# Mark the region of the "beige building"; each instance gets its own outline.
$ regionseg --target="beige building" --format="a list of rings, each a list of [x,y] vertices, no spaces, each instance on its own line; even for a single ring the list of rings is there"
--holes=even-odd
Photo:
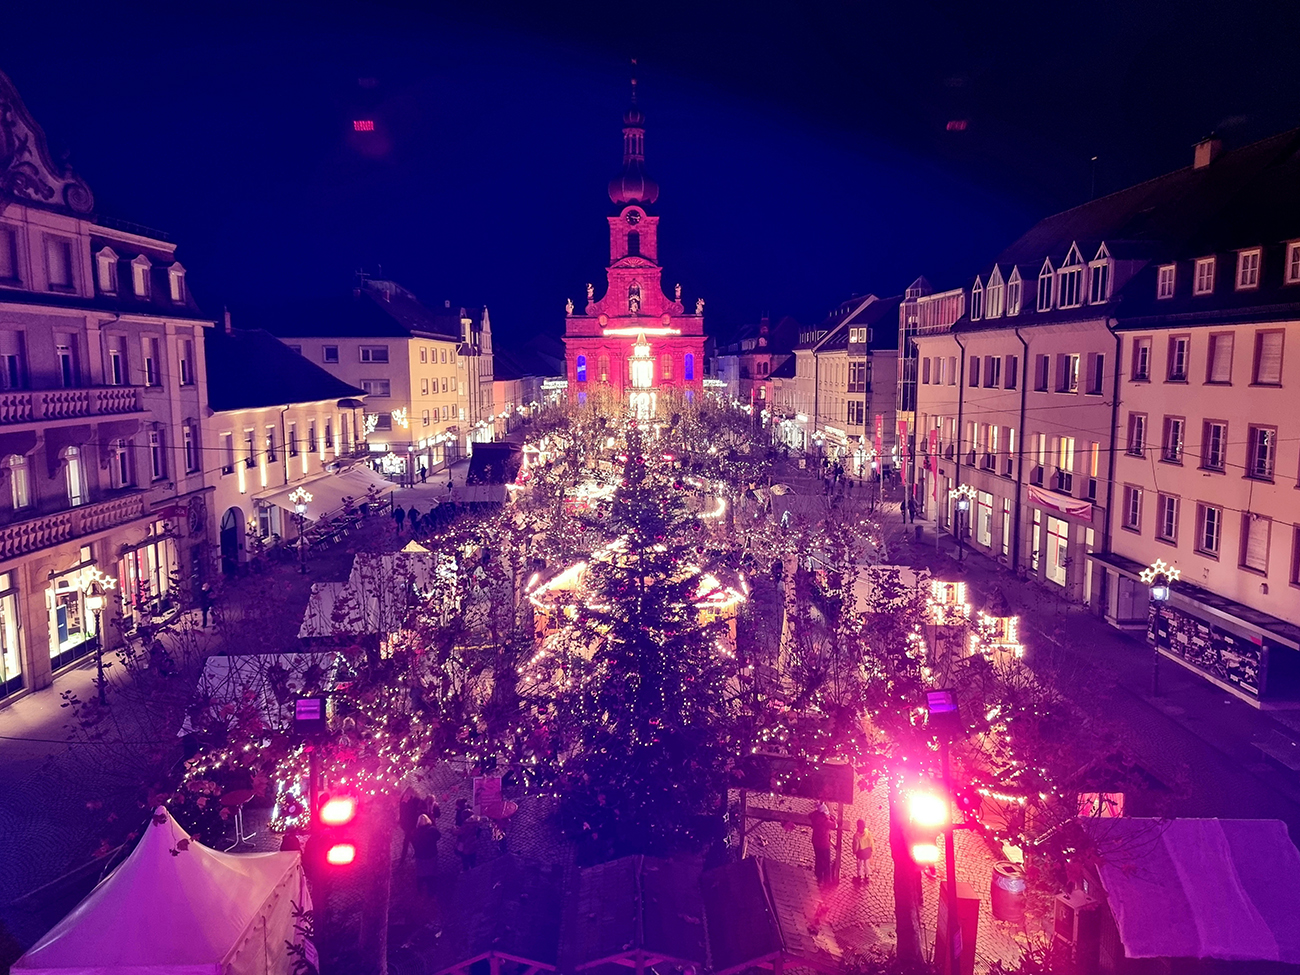
[[[211,541],[201,457],[204,447],[201,417],[206,402],[202,315],[193,301],[173,244],[140,228],[122,229],[94,217],[92,193],[76,175],[52,162],[40,131],[6,77],[0,74],[0,115],[12,121],[17,152],[0,160],[0,524],[0,698],[48,685],[55,673],[76,663],[96,647],[100,622],[110,647],[142,620],[168,615],[204,574]],[[93,584],[110,588],[98,622],[87,598]],[[6,179],[5,167],[23,178]]]

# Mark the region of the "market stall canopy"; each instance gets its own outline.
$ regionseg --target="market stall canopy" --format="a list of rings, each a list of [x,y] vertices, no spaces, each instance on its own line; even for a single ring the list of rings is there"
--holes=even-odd
[[[337,653],[294,653],[284,654],[215,655],[206,660],[196,688],[195,700],[178,734],[211,730],[213,724],[233,725],[251,719],[250,708],[256,710],[257,717],[266,729],[287,730],[292,726],[294,702],[304,691],[319,691],[330,687],[339,662]]]
[[[344,583],[314,583],[298,638],[355,636],[393,632],[403,626],[411,609],[440,587],[450,595],[453,573],[448,565],[448,578],[439,578],[438,565],[450,562],[447,556],[436,555],[423,550],[380,554],[360,553],[355,556],[348,581]]]
[[[286,943],[299,941],[293,916],[295,905],[309,911],[311,904],[298,852],[231,855],[212,850],[192,840],[164,808],[159,807],[133,852],[70,913],[12,966],[12,971],[56,975],[290,975],[294,967]]]
[[[1100,878],[1127,958],[1183,958],[1300,963],[1300,852],[1290,840],[1285,823],[1277,820],[1257,820],[1105,818],[1084,820],[1084,827],[1096,842]]]
[[[288,497],[300,488],[305,489],[313,497],[306,504],[306,519],[315,522],[325,516],[339,512],[344,506],[345,499],[350,499],[354,505],[359,504],[372,492],[382,494],[393,491],[396,486],[365,466],[358,466],[341,473],[327,475],[311,481],[300,482],[258,496],[254,499],[263,504],[275,505],[291,513],[295,513],[295,506]]]
[[[730,975],[752,968],[806,967],[829,972],[841,970],[843,953],[830,926],[816,917],[821,899],[814,878],[807,869],[773,860],[750,857],[708,872],[700,879],[707,919],[710,956],[713,975]]]

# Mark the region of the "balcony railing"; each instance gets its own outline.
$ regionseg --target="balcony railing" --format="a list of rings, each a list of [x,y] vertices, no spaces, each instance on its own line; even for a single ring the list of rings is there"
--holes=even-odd
[[[0,393],[0,425],[19,424],[62,419],[114,415],[138,412],[142,409],[138,388],[129,386],[99,388],[8,391]]]
[[[7,559],[62,543],[74,539],[142,517],[144,513],[144,498],[142,493],[134,493],[106,501],[82,506],[40,516],[0,527],[0,559]]]

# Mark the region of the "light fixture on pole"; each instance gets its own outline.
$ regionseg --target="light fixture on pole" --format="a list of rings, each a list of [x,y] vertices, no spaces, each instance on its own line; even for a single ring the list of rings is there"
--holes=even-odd
[[[294,506],[298,535],[298,546],[300,558],[300,572],[305,575],[305,542],[304,529],[306,518],[307,506],[313,499],[313,495],[304,488],[300,487],[290,493],[288,499]]]
[[[92,614],[95,622],[96,658],[96,681],[98,701],[101,705],[106,704],[106,685],[104,673],[103,653],[104,647],[102,628],[102,613],[106,603],[106,592],[116,587],[117,580],[106,575],[97,567],[92,566],[82,571],[82,583],[81,588],[84,596],[86,609]]]
[[[1158,559],[1139,573],[1140,580],[1150,587],[1150,605],[1148,639],[1153,646],[1152,697],[1159,696],[1159,675],[1160,651],[1156,638],[1154,622],[1157,611],[1157,604],[1167,602],[1170,596],[1172,583],[1178,580],[1181,574],[1181,570],[1167,564],[1162,559]]]
[[[957,536],[959,557],[959,561],[964,561],[964,538],[969,522],[969,514],[971,502],[976,494],[976,490],[968,484],[962,484],[955,489],[957,514],[955,527]]]
[[[953,815],[953,802],[954,786],[952,781],[949,754],[949,740],[962,736],[963,731],[956,690],[945,688],[926,691],[926,701],[929,723],[934,730],[939,742],[942,779],[944,790],[942,814],[946,814],[945,846],[946,914],[946,969],[947,975],[958,975],[962,969],[963,948],[957,887],[955,840],[954,833],[958,826]]]

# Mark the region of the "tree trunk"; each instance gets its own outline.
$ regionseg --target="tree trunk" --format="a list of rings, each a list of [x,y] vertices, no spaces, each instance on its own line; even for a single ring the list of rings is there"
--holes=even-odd
[[[891,783],[889,801],[889,843],[893,866],[893,889],[896,931],[896,953],[898,961],[904,966],[924,964],[921,938],[920,907],[921,878],[919,869],[911,857],[904,828],[906,812],[902,807],[902,798],[895,784]]]

